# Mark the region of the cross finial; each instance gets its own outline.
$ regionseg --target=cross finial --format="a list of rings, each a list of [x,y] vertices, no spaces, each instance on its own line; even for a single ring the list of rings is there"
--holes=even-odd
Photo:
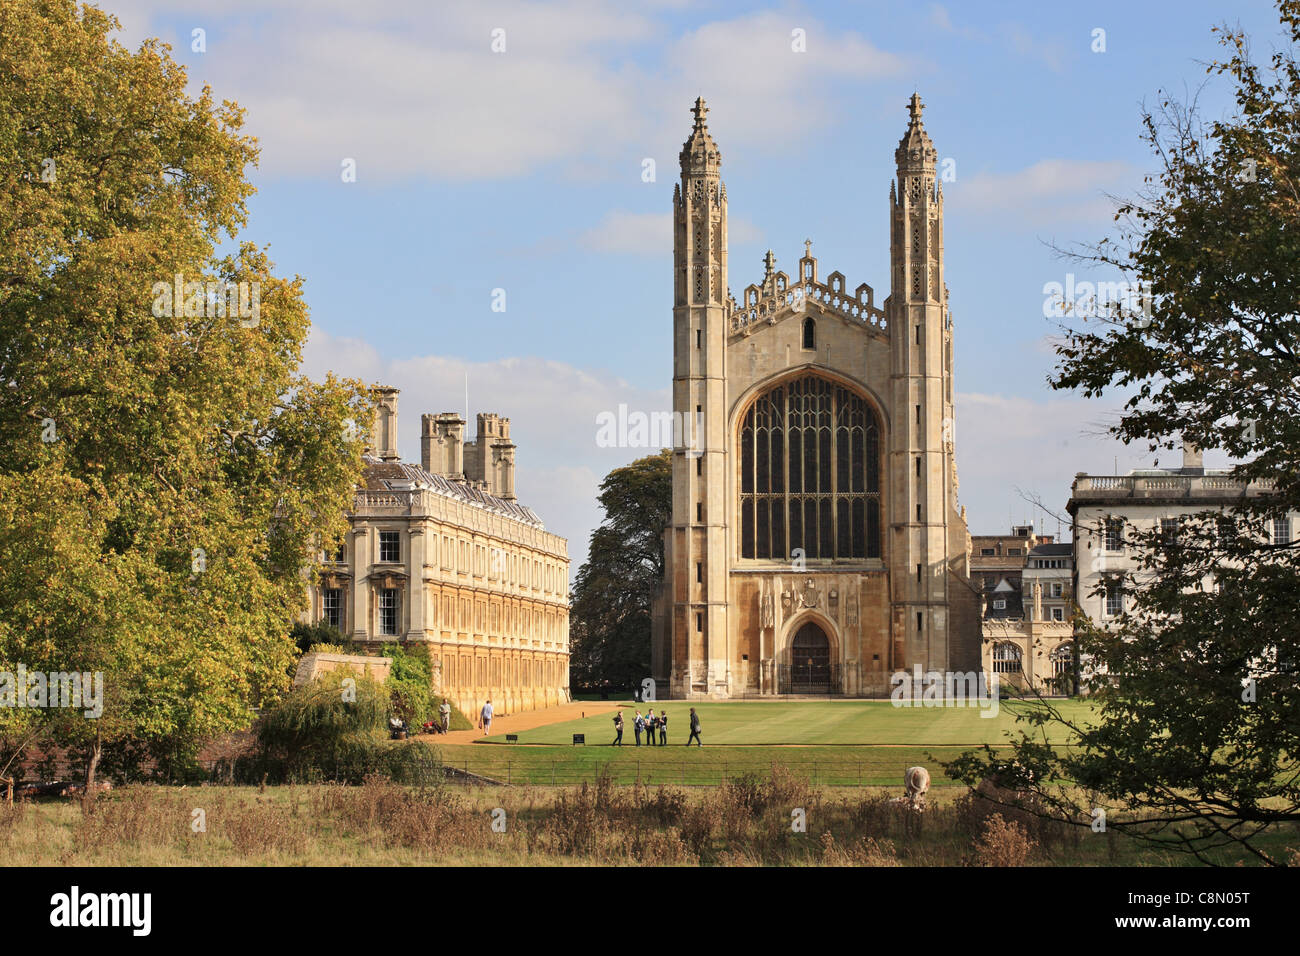
[[[805,243],[805,257],[810,258],[811,256],[811,240],[806,238]]]
[[[702,97],[698,97],[692,110],[695,117],[695,127],[698,129],[706,128],[706,116],[708,109]]]
[[[923,105],[918,93],[914,92],[911,97],[909,103],[909,110],[912,124],[918,124],[921,122],[921,114],[923,109]]]

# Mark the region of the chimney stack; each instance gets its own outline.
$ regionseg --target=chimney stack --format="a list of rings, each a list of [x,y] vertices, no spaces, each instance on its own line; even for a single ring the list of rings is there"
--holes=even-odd
[[[426,414],[421,417],[422,426],[421,443],[422,465],[425,470],[455,481],[464,480],[463,441],[465,421],[455,412],[446,412],[435,415]]]
[[[479,413],[477,417],[477,435],[475,441],[465,444],[465,473],[468,480],[481,482],[488,493],[507,500],[515,500],[514,485],[514,455],[516,446],[510,439],[510,420],[495,413]]]
[[[1202,454],[1201,450],[1184,439],[1183,444],[1183,458],[1181,471],[1186,474],[1193,474],[1204,475],[1204,470]]]
[[[385,386],[377,386],[375,390],[376,404],[376,413],[374,429],[371,441],[375,454],[383,461],[399,461],[400,457],[397,450],[397,422],[399,389]]]

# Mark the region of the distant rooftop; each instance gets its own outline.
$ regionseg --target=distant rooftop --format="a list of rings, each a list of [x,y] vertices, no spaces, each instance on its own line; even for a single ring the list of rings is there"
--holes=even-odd
[[[543,530],[545,525],[536,513],[515,501],[508,501],[488,493],[472,482],[454,481],[427,471],[422,467],[397,461],[384,461],[368,453],[362,457],[365,462],[364,488],[369,491],[398,491],[427,490],[445,497],[458,499],[472,506],[502,515]]]

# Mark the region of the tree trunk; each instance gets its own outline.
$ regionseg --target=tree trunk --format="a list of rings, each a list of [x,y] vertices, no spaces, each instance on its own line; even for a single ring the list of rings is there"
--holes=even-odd
[[[96,770],[102,755],[102,739],[97,731],[96,737],[91,749],[85,773],[83,799],[83,810],[89,811],[93,806],[95,798]]]

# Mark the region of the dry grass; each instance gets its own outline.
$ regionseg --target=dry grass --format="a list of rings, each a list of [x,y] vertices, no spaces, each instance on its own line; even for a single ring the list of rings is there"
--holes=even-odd
[[[619,786],[606,776],[574,788],[412,788],[372,776],[361,786],[323,785],[256,788],[209,786],[197,788],[127,787],[99,799],[89,814],[66,800],[0,808],[0,858],[32,864],[93,865],[761,865],[899,866],[904,865],[1021,866],[1123,862],[1153,865],[1189,862],[1183,858],[1159,858],[1135,845],[1011,809],[993,807],[971,795],[932,795],[930,808],[921,815],[889,799],[892,794],[862,789],[823,790],[778,765],[767,775],[750,774],[714,788]]]

